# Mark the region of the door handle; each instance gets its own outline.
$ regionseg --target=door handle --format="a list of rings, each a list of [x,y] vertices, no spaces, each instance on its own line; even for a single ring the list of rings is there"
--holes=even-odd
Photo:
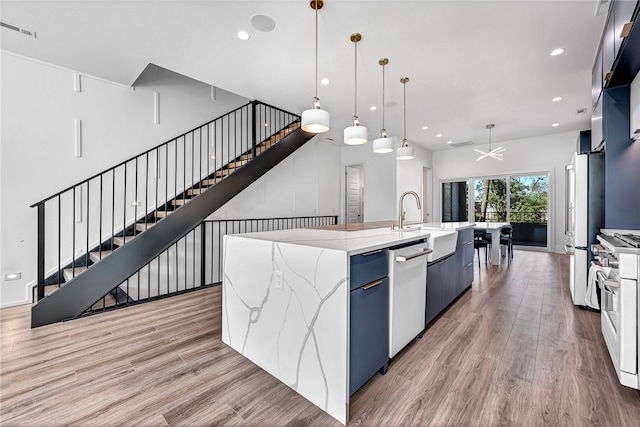
[[[405,262],[412,259],[432,253],[434,251],[431,249],[425,249],[422,251],[414,254],[403,256],[396,256],[396,262]]]
[[[382,282],[382,280],[379,280],[375,281],[363,286],[362,288],[363,290],[367,290],[376,286],[380,285]]]
[[[362,254],[362,256],[367,256],[377,254],[382,252],[381,248],[380,250],[376,250],[368,252]]]
[[[600,271],[596,271],[596,276],[598,280],[599,283],[604,287],[611,289],[616,288],[616,289],[620,288],[620,284],[618,281],[609,279]]]

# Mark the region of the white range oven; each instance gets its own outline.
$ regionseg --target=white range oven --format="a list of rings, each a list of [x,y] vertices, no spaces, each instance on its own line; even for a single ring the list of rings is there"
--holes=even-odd
[[[601,329],[610,355],[621,384],[636,389],[640,389],[639,357],[640,353],[639,325],[640,321],[640,296],[639,287],[640,265],[640,230],[612,230],[602,229],[597,238],[600,243],[592,246],[592,251],[602,266],[607,267],[608,275],[600,271],[596,272],[596,282],[601,292]]]

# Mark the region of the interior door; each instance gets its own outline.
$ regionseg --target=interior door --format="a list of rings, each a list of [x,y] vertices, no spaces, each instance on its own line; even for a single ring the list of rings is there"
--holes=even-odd
[[[357,166],[346,166],[346,224],[362,222],[362,196],[361,173],[361,168]]]

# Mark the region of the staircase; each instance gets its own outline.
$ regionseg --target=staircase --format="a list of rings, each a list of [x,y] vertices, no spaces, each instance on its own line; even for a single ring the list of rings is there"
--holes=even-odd
[[[254,101],[246,105],[33,205],[38,208],[38,283],[34,288],[36,304],[32,306],[32,328],[77,317],[100,310],[119,307],[204,286],[204,274],[197,274],[204,264],[196,259],[204,253],[204,238],[198,243],[198,228],[203,220],[314,136],[301,130],[299,117],[259,102]],[[183,287],[179,286],[177,276],[183,274]]]

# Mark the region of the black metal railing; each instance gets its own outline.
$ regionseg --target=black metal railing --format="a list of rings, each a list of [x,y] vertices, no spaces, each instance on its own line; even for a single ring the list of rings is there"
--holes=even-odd
[[[209,220],[205,221],[117,287],[87,310],[85,315],[97,312],[153,300],[216,285],[222,282],[222,242],[225,235],[265,231],[283,230],[337,224],[337,216],[315,216],[309,217]]]
[[[36,300],[42,299],[45,295],[77,275],[163,218],[235,171],[290,133],[299,126],[299,116],[257,101],[252,101],[230,112],[61,191],[33,205],[37,210],[38,247]]]
[[[542,223],[546,224],[548,221],[548,211],[530,210],[512,210],[507,217],[507,211],[490,211],[483,215],[480,211],[475,213],[475,221],[482,222],[506,222],[507,220],[512,223]]]

